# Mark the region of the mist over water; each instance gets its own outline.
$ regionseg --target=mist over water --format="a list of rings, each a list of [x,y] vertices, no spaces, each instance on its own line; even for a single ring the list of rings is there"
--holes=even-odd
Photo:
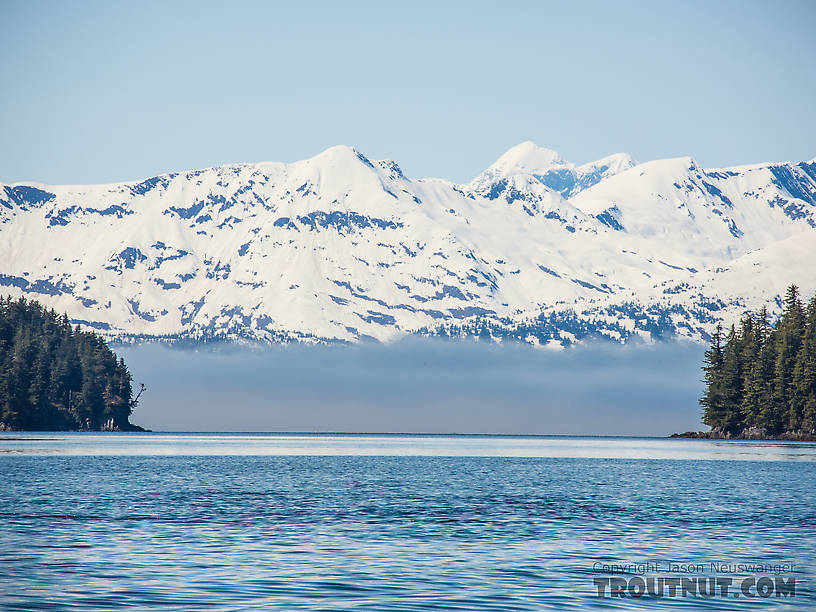
[[[226,347],[186,351],[153,344],[117,348],[130,367],[135,383],[144,382],[148,388],[131,421],[157,431],[317,431],[622,435],[657,435],[702,428],[698,401],[702,388],[700,368],[704,346],[682,342],[636,345],[588,344],[557,352],[525,346],[409,338],[390,345],[246,348]]]

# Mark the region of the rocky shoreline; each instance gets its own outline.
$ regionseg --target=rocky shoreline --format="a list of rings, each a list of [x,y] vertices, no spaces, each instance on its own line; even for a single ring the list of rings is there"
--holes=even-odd
[[[0,433],[5,432],[20,432],[43,431],[76,432],[151,432],[151,430],[129,423],[124,427],[117,425],[104,424],[101,428],[81,428],[59,429],[27,429],[10,426],[0,421]]]
[[[812,432],[798,431],[789,431],[774,433],[769,432],[762,428],[751,427],[737,432],[726,431],[719,428],[715,428],[706,432],[687,431],[687,432],[670,434],[670,438],[718,439],[731,440],[768,440],[791,441],[816,441],[816,433]]]

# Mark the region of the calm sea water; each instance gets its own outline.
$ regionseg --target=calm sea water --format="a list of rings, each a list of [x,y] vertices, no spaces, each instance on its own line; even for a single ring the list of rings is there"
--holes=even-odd
[[[689,440],[459,436],[400,436],[221,434],[0,434],[0,610],[262,610],[391,610],[704,609],[717,610],[776,609],[801,610],[816,607],[816,445],[803,443],[725,442]],[[732,578],[730,594],[634,597],[632,578]],[[779,569],[777,577],[795,578],[795,595],[759,597],[755,587],[742,595],[741,582],[776,576],[732,566],[739,563],[794,566]],[[623,597],[599,596],[595,579],[622,578],[632,589]],[[710,563],[729,564],[726,572],[712,570]],[[610,574],[612,564],[625,566],[624,573]]]

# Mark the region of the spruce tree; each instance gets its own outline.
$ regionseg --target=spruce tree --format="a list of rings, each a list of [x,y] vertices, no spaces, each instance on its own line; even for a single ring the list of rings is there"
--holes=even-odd
[[[750,340],[744,342],[743,360],[744,364],[743,377],[743,395],[741,403],[741,411],[743,415],[743,423],[745,427],[763,427],[762,420],[763,406],[768,394],[766,389],[765,376],[763,369],[763,350],[768,334],[768,327],[767,310],[764,306],[759,316],[755,319],[751,318],[753,322]]]
[[[770,325],[767,329],[767,334],[760,353],[760,367],[762,386],[762,394],[760,400],[761,411],[758,426],[764,428],[770,433],[776,433],[783,430],[782,413],[777,407],[776,400],[774,372],[777,354],[776,349],[777,329]]]
[[[804,328],[804,313],[797,286],[792,284],[787,290],[784,302],[784,310],[777,326],[776,343],[776,356],[774,372],[774,404],[781,417],[783,427],[789,430],[796,430],[801,427],[802,415],[797,406],[790,400],[793,396],[793,374],[797,356],[801,347]]]
[[[704,380],[706,387],[705,395],[698,401],[703,407],[703,422],[710,427],[714,428],[721,427],[725,421],[723,389],[723,367],[722,326],[718,324],[712,337],[711,344],[704,356]]]
[[[0,297],[0,428],[41,430],[96,429],[105,426],[121,429],[131,429],[129,418],[134,404],[131,376],[123,360],[117,358],[99,335],[71,326],[66,315],[59,316],[54,310],[45,310],[38,302]]]
[[[725,338],[722,334],[722,329],[719,325],[706,352],[704,366],[706,390],[700,402],[704,409],[703,419],[706,424],[723,432],[735,433],[753,427],[763,428],[768,435],[802,431],[816,435],[816,295],[803,307],[797,286],[791,284],[785,295],[783,311],[775,325],[770,325],[765,307],[758,316],[744,315],[737,330],[733,325]]]
[[[803,337],[801,346],[797,354],[794,367],[790,405],[792,414],[801,415],[800,428],[810,433],[816,433],[816,294],[810,301],[805,312],[805,320]]]
[[[719,427],[728,432],[733,433],[737,431],[743,420],[741,412],[741,407],[743,395],[743,367],[741,355],[741,340],[732,324],[726,339],[725,345],[722,351],[722,366],[720,379],[722,404],[721,413],[717,418]]]

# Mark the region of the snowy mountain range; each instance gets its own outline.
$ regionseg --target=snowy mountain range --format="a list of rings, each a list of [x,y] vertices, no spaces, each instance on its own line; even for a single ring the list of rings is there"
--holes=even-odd
[[[158,176],[139,182],[82,186],[52,186],[32,183],[0,185],[0,292],[32,297],[115,340],[152,338],[192,341],[242,339],[266,342],[391,340],[409,334],[513,338],[538,344],[561,345],[597,335],[617,340],[679,336],[703,341],[717,321],[731,322],[742,312],[766,304],[778,311],[778,295],[793,281],[809,296],[816,290],[816,160],[704,170],[690,157],[640,163],[622,153],[580,166],[563,160],[556,152],[526,142],[511,149],[467,185],[436,178],[408,179],[393,160],[371,160],[354,148],[338,146],[296,163],[239,164]]]

